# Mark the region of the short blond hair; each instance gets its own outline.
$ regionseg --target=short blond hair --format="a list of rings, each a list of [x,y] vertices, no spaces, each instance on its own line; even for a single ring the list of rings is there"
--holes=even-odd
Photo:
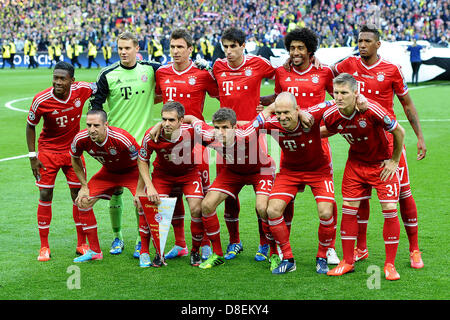
[[[132,40],[134,45],[137,46],[139,43],[137,37],[132,33],[128,31],[125,31],[118,36],[117,41],[120,40]]]

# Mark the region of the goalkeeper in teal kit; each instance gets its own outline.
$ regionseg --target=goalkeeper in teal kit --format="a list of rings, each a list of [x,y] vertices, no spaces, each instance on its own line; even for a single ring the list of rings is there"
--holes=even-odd
[[[97,93],[90,101],[91,109],[103,109],[103,104],[107,101],[109,109],[108,115],[109,125],[121,128],[129,132],[137,141],[141,141],[152,121],[151,112],[153,105],[163,100],[155,96],[155,72],[161,64],[152,62],[138,61],[136,56],[139,51],[138,41],[135,35],[129,32],[125,32],[118,36],[117,44],[120,61],[101,70],[97,80]],[[117,189],[110,201],[110,215],[114,238],[110,249],[110,254],[121,254],[124,248],[123,238],[121,229],[122,223],[122,212],[123,204],[122,197],[123,189]],[[136,211],[137,233],[136,245],[133,257],[139,258],[140,249],[139,222],[138,214]]]

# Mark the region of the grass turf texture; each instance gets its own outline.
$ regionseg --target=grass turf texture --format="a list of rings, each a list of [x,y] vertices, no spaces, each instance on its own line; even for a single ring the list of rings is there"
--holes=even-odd
[[[401,221],[401,238],[395,263],[401,279],[395,282],[386,281],[383,274],[384,246],[382,235],[383,218],[375,192],[371,201],[371,215],[368,227],[369,259],[356,264],[356,272],[338,278],[315,274],[315,256],[317,249],[318,218],[314,199],[309,188],[297,196],[290,243],[297,263],[297,271],[281,276],[270,275],[268,262],[254,262],[259,240],[252,187],[245,187],[241,193],[240,232],[244,250],[235,260],[228,261],[222,266],[207,270],[190,267],[188,257],[168,261],[167,267],[141,269],[132,255],[137,229],[131,194],[126,190],[124,194],[123,232],[125,243],[125,252],[118,256],[110,256],[109,249],[112,238],[107,201],[100,200],[94,208],[98,224],[99,237],[104,256],[104,260],[81,264],[74,264],[76,237],[69,191],[62,172],[58,176],[53,197],[53,215],[49,238],[52,255],[51,261],[43,263],[36,260],[40,248],[36,217],[38,195],[27,157],[0,162],[0,177],[1,210],[0,237],[1,249],[0,300],[31,299],[90,299],[203,300],[207,299],[228,300],[329,300],[344,299],[367,300],[449,299],[449,281],[446,269],[449,225],[449,213],[446,206],[449,196],[448,164],[450,156],[447,142],[449,122],[448,83],[440,82],[411,88],[410,93],[418,110],[428,149],[427,158],[421,162],[416,161],[416,138],[396,98],[396,112],[406,131],[406,143],[412,188],[419,212],[419,242],[426,268],[415,270],[410,268],[406,233]],[[51,69],[26,70],[20,68],[13,71],[1,69],[0,110],[0,159],[27,154],[25,131],[27,111],[35,94],[51,85]],[[342,199],[340,188],[348,147],[342,136],[330,137],[335,171],[335,187],[340,223]],[[76,80],[95,81],[99,70],[76,70]],[[228,234],[223,218],[223,205],[218,209],[223,248],[228,244]],[[205,107],[205,119],[210,120],[212,114],[218,107],[218,102],[208,98]],[[74,265],[79,268],[80,289],[69,289]],[[88,178],[92,176],[101,166],[86,154]],[[187,244],[191,244],[189,228],[190,218],[187,213],[185,224]],[[261,96],[273,93],[273,84],[262,86]],[[25,98],[8,105],[26,112],[15,111],[4,107],[9,101]],[[336,248],[341,258],[341,246],[338,226]],[[171,230],[165,251],[173,245],[173,232]],[[155,120],[159,117],[160,103],[153,111]],[[211,165],[211,176],[215,177],[215,167]],[[81,128],[85,127],[82,117]]]

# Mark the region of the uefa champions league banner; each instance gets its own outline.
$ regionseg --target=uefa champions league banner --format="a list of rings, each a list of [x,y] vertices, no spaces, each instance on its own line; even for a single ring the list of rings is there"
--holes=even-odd
[[[149,225],[153,243],[157,252],[163,260],[164,255],[164,251],[168,235],[170,228],[175,206],[177,198],[161,198],[161,203],[157,206],[146,197],[142,195],[139,199],[142,207],[146,216],[148,225]]]
[[[15,53],[14,59],[14,63],[15,67],[28,67],[30,63],[30,59],[29,56],[24,56],[23,52]],[[35,57],[39,67],[48,67],[52,64],[50,58],[46,52],[38,52]],[[78,60],[82,66],[82,68],[88,68],[88,60],[87,53],[82,53],[78,58]],[[102,53],[100,52],[95,59],[101,68],[107,66],[104,58]],[[149,60],[148,54],[144,51],[140,51],[137,57],[141,60]],[[119,57],[117,53],[113,53],[111,58],[109,64],[119,61]],[[65,61],[70,63],[72,61],[66,56],[62,54],[60,60]],[[10,68],[9,62],[4,62],[2,58],[0,61],[0,67],[5,63],[5,68]],[[168,60],[166,56],[164,55],[162,60],[162,64],[167,64]],[[97,68],[97,65],[93,62],[90,68]],[[55,65],[55,61],[53,61],[53,66]]]

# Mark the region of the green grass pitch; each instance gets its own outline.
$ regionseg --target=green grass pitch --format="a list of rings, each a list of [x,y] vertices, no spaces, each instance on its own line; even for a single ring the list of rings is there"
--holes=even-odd
[[[297,271],[281,276],[270,275],[268,263],[253,261],[258,244],[257,222],[254,207],[254,193],[250,187],[244,188],[240,195],[241,205],[240,228],[244,251],[237,259],[227,262],[222,266],[208,270],[190,267],[188,257],[168,261],[167,267],[141,269],[132,254],[137,233],[131,194],[125,191],[124,225],[125,251],[121,256],[111,256],[108,252],[112,238],[107,201],[99,201],[94,209],[97,218],[100,243],[104,254],[104,260],[74,265],[76,237],[72,216],[72,206],[68,188],[62,173],[57,178],[53,202],[53,215],[49,239],[53,258],[47,263],[38,262],[39,240],[36,216],[38,194],[27,158],[7,159],[27,154],[25,132],[27,111],[35,94],[51,85],[51,70],[45,69],[32,70],[18,69],[13,71],[1,70],[0,105],[0,196],[0,246],[0,300],[61,300],[90,299],[184,300],[407,300],[411,299],[446,300],[450,298],[447,259],[449,224],[449,145],[450,103],[448,97],[449,87],[447,82],[426,83],[419,87],[410,87],[410,93],[418,110],[428,150],[427,157],[421,161],[416,161],[416,138],[396,98],[396,112],[405,129],[411,185],[419,213],[419,242],[425,266],[421,271],[409,268],[408,241],[401,221],[401,238],[395,263],[402,279],[395,282],[385,281],[383,272],[384,246],[382,235],[383,218],[375,192],[371,201],[371,215],[368,227],[369,259],[356,263],[356,272],[338,278],[315,274],[318,222],[316,205],[309,188],[296,198],[295,213],[292,229],[291,243],[297,263]],[[348,146],[342,137],[336,136],[330,139],[333,153],[336,199],[340,208],[342,202],[340,187]],[[76,80],[95,81],[99,70],[76,70]],[[229,241],[221,207],[218,212],[224,249]],[[218,106],[217,100],[207,99],[204,118],[209,119]],[[86,155],[88,177],[92,176],[99,168],[99,163]],[[261,95],[272,94],[273,83],[262,86]],[[190,246],[189,213],[185,219],[186,240]],[[337,251],[340,257],[342,253],[338,227]],[[171,230],[166,248],[173,246],[173,232]],[[155,120],[159,115],[159,104],[153,111]]]

